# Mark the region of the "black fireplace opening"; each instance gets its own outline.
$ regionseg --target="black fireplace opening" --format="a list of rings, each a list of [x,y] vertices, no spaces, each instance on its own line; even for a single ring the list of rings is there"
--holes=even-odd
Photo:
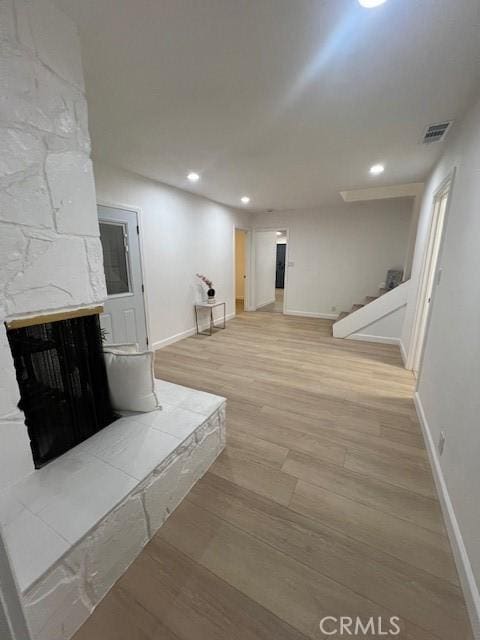
[[[119,417],[112,410],[103,355],[101,328],[98,314],[76,317],[18,328],[6,329],[14,362],[20,393],[19,407],[24,413],[32,450],[35,467],[39,468],[88,438],[108,425]]]

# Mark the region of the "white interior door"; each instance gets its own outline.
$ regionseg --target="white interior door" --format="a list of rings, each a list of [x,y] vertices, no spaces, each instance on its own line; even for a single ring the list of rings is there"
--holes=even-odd
[[[98,214],[101,240],[103,249],[104,266],[108,298],[104,306],[104,311],[100,319],[106,343],[138,343],[140,349],[146,349],[148,345],[145,311],[144,293],[137,216],[137,212],[104,206],[98,206]]]

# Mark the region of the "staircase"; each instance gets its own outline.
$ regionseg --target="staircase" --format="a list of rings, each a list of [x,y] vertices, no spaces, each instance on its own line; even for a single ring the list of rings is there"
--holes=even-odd
[[[363,303],[354,304],[350,311],[342,312],[332,326],[333,337],[360,340],[380,341],[392,343],[398,342],[401,323],[408,299],[408,293],[411,281],[406,281],[391,289],[379,289],[377,296],[366,296]]]
[[[342,311],[337,318],[334,324],[339,321],[343,319],[362,308],[376,300],[387,292],[386,288],[382,288],[378,290],[378,295],[374,296],[368,296],[365,298],[363,303],[354,304],[349,311]],[[332,334],[333,332],[333,325],[332,327]]]

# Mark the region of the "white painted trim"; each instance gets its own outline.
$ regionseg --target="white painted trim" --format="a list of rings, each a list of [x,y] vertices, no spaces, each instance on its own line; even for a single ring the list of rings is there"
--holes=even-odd
[[[472,626],[474,638],[480,640],[480,595],[458,522],[455,513],[440,463],[420,397],[417,391],[414,396],[414,402],[423,434],[444,519],[452,548],[455,561]]]
[[[407,358],[407,353],[404,345],[401,339],[400,338],[399,344],[401,355],[404,366],[406,366]]]
[[[187,330],[174,335],[162,340],[152,343],[151,348],[155,351],[161,349],[181,340],[191,336],[195,335],[196,331],[195,327]]]
[[[152,343],[150,348],[155,351],[163,348],[196,334],[196,327],[191,328],[162,340]],[[226,315],[226,321],[229,321],[235,317],[235,312]]]
[[[303,317],[309,317],[323,319],[335,320],[338,316],[338,314],[326,313],[321,313],[305,311],[297,310],[287,310],[283,312],[286,315],[296,316]]]
[[[380,336],[371,335],[367,334],[355,333],[349,336],[345,339],[352,340],[370,342],[388,344],[396,345],[400,346],[401,342],[400,338]]]

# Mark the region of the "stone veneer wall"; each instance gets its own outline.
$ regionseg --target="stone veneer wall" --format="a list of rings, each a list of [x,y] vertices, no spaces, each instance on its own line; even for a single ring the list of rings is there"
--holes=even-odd
[[[103,301],[106,294],[96,209],[96,199],[91,161],[86,102],[78,35],[74,24],[48,0],[0,0],[0,353],[0,490],[31,472],[34,468],[22,414],[17,410],[18,390],[3,321],[12,317],[56,309],[73,308]]]
[[[34,585],[25,593],[23,598],[25,613],[34,640],[68,640],[88,617],[97,605],[192,488],[208,469],[225,446],[225,402],[210,416],[166,459],[161,463],[118,505]]]

